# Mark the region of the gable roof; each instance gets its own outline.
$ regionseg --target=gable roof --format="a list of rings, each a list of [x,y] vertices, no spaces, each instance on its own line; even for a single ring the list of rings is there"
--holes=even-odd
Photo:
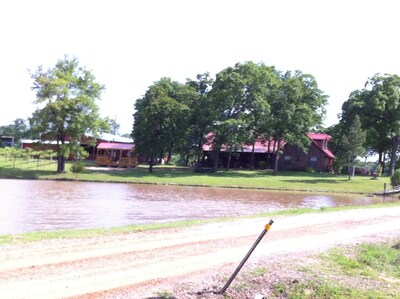
[[[330,135],[323,133],[307,133],[307,135],[310,139],[315,140],[327,140],[327,141],[331,140],[332,137]]]
[[[273,139],[267,140],[263,138],[259,137],[256,141],[254,145],[254,152],[257,153],[275,153],[278,149],[278,142],[275,142]],[[213,142],[214,134],[210,132],[207,136],[207,139],[203,146],[203,151],[212,151],[213,147],[212,140]],[[237,152],[251,153],[253,150],[253,144],[245,144],[237,149]],[[228,150],[227,149],[226,145],[222,145],[221,148],[222,153],[223,152]],[[281,149],[286,143],[285,141],[281,141],[280,144]]]
[[[133,139],[111,134],[109,133],[101,133],[97,139],[98,140],[106,141],[110,142],[125,143],[132,143],[133,141]]]
[[[254,146],[254,153],[275,153],[278,149],[278,142],[276,142],[272,139],[267,140],[263,138],[259,137],[256,142]],[[330,135],[323,133],[307,133],[306,135],[310,138],[311,142],[328,157],[334,159],[335,157],[329,149],[321,147],[317,141],[318,140],[324,140],[328,141],[332,138]],[[212,151],[212,145],[213,147],[212,141],[214,137],[213,133],[209,133],[207,136],[207,140],[203,146],[203,151]],[[247,144],[240,147],[242,148],[237,149],[237,152],[242,152],[247,153],[252,152],[253,144],[247,145]],[[227,150],[226,146],[222,145],[221,150],[223,152]],[[287,142],[281,140],[281,149]]]
[[[331,138],[331,136],[327,134],[323,133],[307,133],[307,135],[311,140],[314,145],[319,149],[328,157],[334,159],[335,157],[331,151],[329,149],[321,147],[321,145],[315,141],[318,140],[324,140],[329,141]]]

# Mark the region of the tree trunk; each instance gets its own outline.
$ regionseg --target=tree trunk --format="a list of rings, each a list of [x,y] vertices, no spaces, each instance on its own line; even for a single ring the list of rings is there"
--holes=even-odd
[[[154,158],[152,154],[150,158],[149,169],[149,173],[153,173],[153,170]]]
[[[393,175],[395,168],[395,167],[397,160],[397,150],[400,142],[400,138],[399,136],[395,136],[394,138],[393,136],[392,143],[391,154],[389,172],[389,176]]]
[[[172,158],[172,149],[169,149],[167,159],[166,164],[169,164]]]
[[[354,179],[355,175],[355,167],[354,160],[353,160],[349,163],[348,168],[348,180]]]
[[[189,163],[190,165],[189,160],[189,153],[186,153],[185,164],[186,166],[190,166]]]
[[[229,151],[228,159],[227,164],[226,170],[227,172],[230,168],[230,165],[231,161],[232,151]]]
[[[201,164],[204,164],[204,155],[202,142],[201,144],[200,142],[199,147],[197,152],[197,156],[195,166],[195,171],[199,171],[199,170],[201,166]],[[202,159],[202,161],[200,164],[200,159]]]
[[[213,152],[213,163],[212,172],[216,172],[218,168],[219,160],[220,149],[219,148]]]
[[[254,168],[255,152],[254,153],[255,149],[255,141],[252,146],[252,152],[251,156],[250,169],[253,170]]]
[[[61,173],[65,172],[65,157],[64,157],[62,148],[64,145],[65,141],[63,136],[60,137],[62,138],[57,139],[57,145],[58,149],[57,156],[57,173]]]
[[[274,164],[274,168],[273,173],[275,176],[278,172],[278,164],[280,156],[280,146],[281,142],[279,139],[278,144],[276,150]]]
[[[61,155],[60,154],[57,158],[57,173],[61,173],[65,172],[65,157]]]
[[[272,156],[270,148],[271,144],[271,140],[269,138],[268,145],[267,160],[267,162],[270,168],[272,168],[271,166],[272,164],[271,159],[272,161]]]

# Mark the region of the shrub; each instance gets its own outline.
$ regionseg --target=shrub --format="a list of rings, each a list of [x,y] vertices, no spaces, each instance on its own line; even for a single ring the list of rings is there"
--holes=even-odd
[[[73,162],[70,168],[71,172],[75,174],[77,179],[79,173],[81,173],[85,168],[84,164],[82,164],[84,163],[80,161],[76,161],[74,162]]]
[[[382,174],[382,165],[380,164],[378,164],[376,170],[376,176],[380,177]]]
[[[309,166],[306,170],[307,173],[315,173],[316,172],[314,168],[310,167]]]
[[[390,178],[390,181],[393,188],[400,185],[400,169],[397,169]]]

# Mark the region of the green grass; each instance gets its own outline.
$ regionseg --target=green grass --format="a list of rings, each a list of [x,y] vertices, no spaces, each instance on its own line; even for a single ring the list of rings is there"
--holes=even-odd
[[[34,161],[29,162],[22,160],[15,161],[0,159],[0,177],[5,178],[38,179],[61,180],[77,180],[97,182],[117,182],[151,184],[164,184],[198,186],[227,187],[298,191],[321,192],[354,193],[368,194],[383,190],[385,182],[390,187],[390,181],[388,177],[382,177],[376,181],[367,176],[356,176],[354,180],[348,180],[347,175],[339,175],[324,173],[290,172],[283,171],[274,176],[270,171],[260,170],[220,170],[215,173],[195,173],[192,169],[184,167],[155,167],[153,173],[149,173],[147,166],[141,166],[131,169],[114,169],[110,170],[106,168],[91,169],[87,168],[77,176],[69,171],[70,163],[66,167],[67,173],[56,174],[56,162],[43,161],[39,164]],[[86,163],[87,166],[96,166],[92,163]]]
[[[312,298],[335,299],[379,299],[400,298],[400,240],[393,240],[382,243],[366,243],[344,248],[334,248],[323,254],[315,257],[314,263],[308,264],[299,262],[294,265],[290,262],[275,269],[279,278],[269,279],[270,267],[258,266],[243,273],[233,287],[234,295],[227,294],[227,298],[233,298],[240,297],[241,292],[246,294],[259,293],[268,288],[272,294],[271,298],[306,299]],[[279,277],[281,267],[290,269],[290,273],[299,273],[292,276],[285,274]]]
[[[356,253],[351,255],[342,250],[332,250],[329,254],[329,259],[335,264],[341,268],[344,273],[351,275],[356,275],[369,276],[374,278],[379,277],[391,277],[400,279],[400,255],[400,251],[389,244],[385,243],[373,244],[366,243],[360,245]],[[398,281],[400,287],[400,280]]]
[[[336,284],[332,282],[324,281],[321,277],[321,280],[313,280],[295,283],[279,283],[274,286],[273,293],[277,298],[298,299],[370,299],[384,299],[395,298],[392,293],[388,293],[383,290],[366,290],[349,287],[341,284]]]
[[[83,238],[114,235],[157,230],[163,229],[167,229],[209,224],[209,223],[226,222],[234,221],[239,219],[252,218],[257,218],[272,219],[277,216],[293,215],[317,213],[326,213],[338,211],[357,209],[365,209],[400,206],[400,202],[390,202],[386,203],[382,203],[366,206],[353,206],[327,207],[323,209],[299,208],[301,209],[290,209],[252,215],[237,217],[226,217],[210,219],[192,220],[188,220],[165,223],[132,225],[120,227],[108,228],[101,228],[74,230],[46,231],[29,232],[11,235],[0,235],[0,245],[16,243],[31,242],[53,239],[68,238]]]

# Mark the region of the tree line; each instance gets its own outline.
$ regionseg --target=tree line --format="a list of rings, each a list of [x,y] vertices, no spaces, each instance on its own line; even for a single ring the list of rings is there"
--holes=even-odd
[[[363,88],[351,92],[348,99],[342,104],[342,111],[339,117],[339,123],[330,127],[328,131],[333,137],[331,146],[337,157],[337,162],[346,163],[350,163],[358,156],[378,155],[378,163],[381,169],[385,170],[385,161],[389,161],[388,174],[392,175],[397,167],[398,148],[400,141],[400,78],[398,75],[386,74],[376,74],[367,80]]]
[[[212,139],[207,141],[212,142],[213,154],[213,172],[217,169],[221,147],[224,146],[229,153],[235,152],[244,144],[254,144],[258,138],[273,139],[280,144],[284,141],[306,148],[309,143],[306,133],[321,128],[328,97],[320,90],[314,76],[297,71],[279,71],[275,67],[249,61],[244,63],[238,63],[219,72],[214,79],[207,73],[197,75],[195,79],[187,79],[184,84],[168,78],[162,78],[149,87],[144,96],[136,100],[132,135],[134,139],[136,152],[149,158],[149,171],[152,172],[152,166],[159,157],[167,156],[167,162],[171,157],[172,153],[179,154],[188,160],[192,157],[196,157],[196,165],[200,165],[200,159],[207,134],[212,132]],[[277,171],[279,155],[279,150],[275,156],[274,171]]]
[[[186,164],[193,159],[200,165],[204,142],[211,142],[213,151],[213,170],[216,170],[222,145],[229,154],[238,151],[243,144],[251,145],[260,137],[267,140],[271,138],[279,143],[284,141],[306,149],[310,142],[305,133],[324,130],[333,137],[329,146],[337,158],[335,162],[338,168],[352,165],[357,157],[376,153],[383,169],[386,160],[390,161],[389,174],[393,173],[396,166],[400,134],[400,76],[380,73],[368,79],[363,88],[352,92],[343,104],[338,123],[326,129],[322,128],[328,96],[320,89],[314,76],[297,71],[280,71],[273,66],[247,61],[224,69],[213,77],[208,73],[199,74],[193,79],[188,79],[183,83],[164,77],[154,82],[134,104],[132,135],[137,153],[149,159],[149,172],[158,158],[167,156],[167,162],[174,153],[184,158]],[[55,66],[46,70],[40,67],[30,74],[33,81],[32,89],[36,92],[37,108],[28,120],[29,126],[23,119],[17,119],[10,126],[0,126],[0,135],[12,136],[17,140],[24,138],[55,140],[59,145],[57,154],[58,172],[64,171],[65,158],[82,149],[79,145],[82,136],[89,134],[95,137],[102,132],[117,133],[119,125],[113,120],[100,118],[97,103],[105,87],[97,81],[93,73],[80,65],[78,59],[66,57],[57,61]],[[279,151],[275,155],[274,171],[277,171]],[[207,139],[208,133],[212,133],[212,138]]]

